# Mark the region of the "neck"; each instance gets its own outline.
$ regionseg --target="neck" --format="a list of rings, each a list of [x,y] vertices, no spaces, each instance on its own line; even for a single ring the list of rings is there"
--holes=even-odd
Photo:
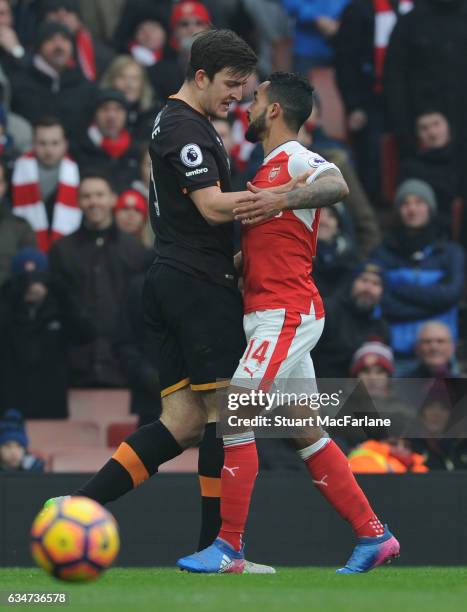
[[[297,140],[297,133],[289,129],[282,126],[276,128],[272,127],[269,133],[262,142],[263,145],[264,155],[266,157],[276,148],[280,146],[286,142],[293,140]]]
[[[189,81],[185,81],[182,86],[178,93],[174,96],[175,98],[183,101],[194,109],[198,112],[207,117],[208,116],[202,107],[197,97],[194,89],[194,85]]]

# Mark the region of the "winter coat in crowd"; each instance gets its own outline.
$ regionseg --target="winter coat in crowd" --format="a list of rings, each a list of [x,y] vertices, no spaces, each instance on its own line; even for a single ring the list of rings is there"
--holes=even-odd
[[[302,0],[283,0],[282,4],[285,10],[295,21],[294,44],[294,52],[296,56],[308,58],[315,58],[325,63],[329,63],[333,55],[332,47],[326,38],[317,27],[315,23],[319,17],[326,17],[338,20],[344,8],[349,2],[349,0],[316,0],[313,2],[309,2]]]
[[[21,218],[11,213],[6,203],[0,202],[0,287],[10,275],[11,259],[17,251],[25,247],[36,247],[36,242],[35,233],[27,222]]]
[[[91,345],[80,347],[74,347],[70,351],[72,385],[82,387],[103,386],[114,387],[125,386],[126,380],[113,349],[113,341],[119,306],[130,279],[134,276],[145,271],[154,257],[152,252],[148,250],[134,237],[121,231],[114,225],[104,230],[90,230],[83,224],[79,230],[57,241],[49,252],[51,271],[53,275],[72,287],[79,300],[90,313],[97,330],[97,338]]]
[[[32,62],[23,70],[14,76],[12,80],[12,110],[33,123],[46,116],[52,115],[58,118],[64,126],[70,139],[76,138],[82,130],[81,119],[86,113],[87,108],[92,106],[96,92],[96,86],[84,77],[79,68],[68,68],[56,80],[41,70]]]
[[[352,358],[357,349],[366,341],[372,338],[377,338],[386,343],[389,333],[386,321],[382,318],[381,309],[377,306],[369,311],[360,309],[356,305],[349,290],[325,302],[326,314],[326,320],[323,334],[317,346],[312,353],[313,360],[318,377],[325,378],[348,378]]]
[[[87,169],[98,170],[103,172],[108,176],[112,178],[112,185],[117,192],[121,192],[128,188],[139,175],[139,167],[141,155],[141,146],[140,142],[133,139],[129,132],[125,132],[129,135],[129,139],[126,145],[126,150],[122,151],[117,155],[111,156],[91,138],[89,128],[76,142],[72,148],[73,154],[79,165],[81,172],[85,173]]]
[[[334,296],[341,290],[348,285],[353,275],[357,262],[356,254],[350,241],[344,236],[340,235],[335,238],[332,242],[325,243],[318,240],[317,253],[313,261],[313,270],[312,275],[320,294],[324,299]]]
[[[451,144],[447,146],[428,150],[418,151],[412,156],[402,162],[399,174],[399,183],[407,179],[416,178],[427,182],[434,190],[438,206],[438,217],[446,234],[450,235],[452,222],[451,217],[453,200],[461,194],[461,185],[458,166],[456,162],[454,146]]]
[[[457,326],[458,304],[463,292],[464,282],[464,250],[460,245],[437,238],[438,230],[435,223],[430,223],[422,228],[412,230],[401,225],[387,234],[382,245],[374,254],[374,259],[378,261],[384,270],[385,286],[382,307],[384,315],[390,324],[391,334],[391,346],[398,356],[412,356],[419,327],[429,320],[437,320],[448,325],[455,340],[457,339]]]
[[[2,340],[0,344],[0,406],[4,409],[11,407],[19,407],[26,418],[67,418],[67,392],[70,382],[67,358],[67,350],[71,344],[84,344],[93,340],[95,332],[92,320],[86,315],[79,301],[73,298],[66,287],[57,281],[52,282],[46,273],[24,273],[11,277],[3,286],[0,297],[0,336]],[[43,282],[49,292],[41,303],[33,304],[25,302],[25,295],[32,282]]]
[[[448,118],[454,133],[461,134],[464,140],[467,133],[467,122],[465,118],[465,110],[467,102],[467,80],[461,76],[467,74],[467,0],[426,0],[417,3],[413,11],[401,17],[393,31],[387,52],[384,80],[384,94],[389,118],[403,157],[415,151],[415,117],[428,109],[438,109]]]

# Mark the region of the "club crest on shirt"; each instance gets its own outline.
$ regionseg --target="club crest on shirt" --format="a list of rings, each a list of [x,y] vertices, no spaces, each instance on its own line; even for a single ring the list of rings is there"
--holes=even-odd
[[[203,161],[203,156],[200,147],[196,144],[192,143],[184,146],[180,153],[180,158],[183,164],[188,167],[196,167],[200,165]]]
[[[269,182],[273,182],[277,177],[279,174],[281,170],[281,166],[280,165],[278,166],[273,166],[270,171],[268,178]]]

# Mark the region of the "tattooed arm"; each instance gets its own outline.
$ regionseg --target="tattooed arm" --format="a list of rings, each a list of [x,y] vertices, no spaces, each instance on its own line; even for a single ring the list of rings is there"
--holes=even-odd
[[[331,168],[324,171],[311,183],[287,192],[280,189],[276,190],[261,190],[249,185],[249,187],[255,194],[254,202],[234,209],[235,219],[248,224],[264,221],[278,214],[283,210],[306,209],[315,209],[335,204],[347,196],[349,192],[347,185],[341,174],[338,170]]]

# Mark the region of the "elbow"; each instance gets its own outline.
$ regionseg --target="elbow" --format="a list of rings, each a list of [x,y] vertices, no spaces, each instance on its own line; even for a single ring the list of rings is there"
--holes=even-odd
[[[215,226],[227,222],[214,208],[208,206],[204,206],[200,211],[203,217],[207,223],[211,226]]]
[[[207,223],[211,226],[221,225],[219,224],[225,223],[225,220],[221,219],[219,215],[212,211],[208,212],[210,213],[203,213],[203,217]]]
[[[343,200],[349,196],[350,192],[350,191],[347,184],[345,180],[342,180],[341,183],[341,200]]]

